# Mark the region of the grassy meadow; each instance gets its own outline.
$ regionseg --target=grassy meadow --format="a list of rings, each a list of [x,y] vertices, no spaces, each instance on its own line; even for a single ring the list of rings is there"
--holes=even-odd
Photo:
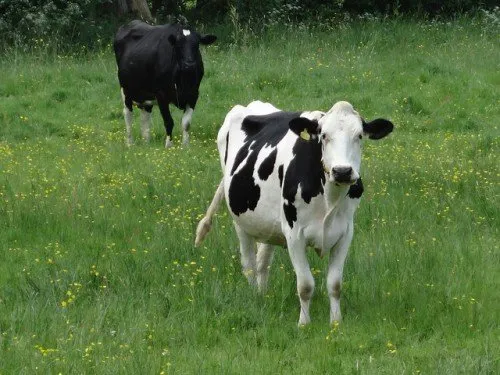
[[[225,34],[217,44],[202,50],[206,73],[193,119],[190,148],[180,148],[180,110],[173,110],[175,148],[164,150],[164,131],[158,109],[154,109],[152,143],[144,144],[140,139],[139,113],[134,116],[135,145],[127,148],[115,62],[110,49],[99,53],[60,54],[41,47],[28,54],[13,50],[0,57],[0,374],[344,374],[498,374],[500,350],[499,203],[500,42],[498,29],[469,18],[450,22],[370,21],[334,26],[330,32],[288,28],[256,36],[242,29],[235,44]],[[194,231],[222,177],[214,138],[226,113],[234,104],[246,104],[255,99],[266,100],[285,110],[327,110],[338,100],[349,100],[366,119],[389,117],[397,128],[386,140],[364,143],[362,175],[366,190],[355,220],[355,235],[345,267],[342,305],[344,320],[339,326],[330,326],[325,278],[326,262],[311,252],[309,257],[316,279],[316,289],[311,308],[312,325],[297,328],[299,306],[293,271],[286,250],[276,249],[268,293],[263,297],[249,287],[241,273],[237,239],[225,206],[217,215],[212,231],[200,248],[194,248]]]

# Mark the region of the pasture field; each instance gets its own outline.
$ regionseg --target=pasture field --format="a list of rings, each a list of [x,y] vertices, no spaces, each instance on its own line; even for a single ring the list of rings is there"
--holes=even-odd
[[[153,140],[148,146],[139,140],[139,115],[135,113],[135,146],[125,147],[121,102],[112,51],[66,55],[37,51],[27,54],[14,50],[0,58],[0,374],[346,374],[498,374],[500,370],[499,185],[500,61],[499,30],[467,18],[449,22],[377,21],[340,25],[327,32],[296,29],[242,37],[236,44],[222,41],[203,50],[206,74],[193,118],[191,147],[180,148],[180,111],[175,110],[174,149],[163,149],[164,131],[157,108],[154,112]],[[295,278],[286,250],[276,249],[268,293],[262,297],[248,286],[240,268],[237,239],[225,207],[219,211],[210,234],[200,248],[194,248],[194,231],[213,195],[221,176],[215,141],[217,130],[230,107],[256,99],[266,100],[285,110],[328,110],[336,100],[349,100],[365,118],[389,117],[396,126],[394,133],[381,142],[365,142],[362,171],[365,193],[355,219],[355,234],[345,269],[342,302],[344,321],[339,325],[329,326],[325,274],[326,262],[311,252],[309,258],[317,281],[311,309],[312,325],[297,328],[299,304],[295,289]]]

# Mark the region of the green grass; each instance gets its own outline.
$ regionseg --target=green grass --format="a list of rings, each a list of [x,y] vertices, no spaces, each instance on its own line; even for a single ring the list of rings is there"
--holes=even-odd
[[[277,31],[258,37],[251,36],[241,45],[218,44],[203,50],[206,74],[193,120],[191,148],[163,149],[164,131],[157,108],[154,112],[153,140],[148,146],[139,141],[139,117],[136,112],[134,130],[136,145],[127,149],[114,59],[110,52],[80,56],[8,54],[0,59],[0,374],[49,373],[142,374],[237,373],[492,374],[499,373],[499,190],[500,54],[498,30],[486,30],[472,20],[460,20],[449,23],[390,21],[335,26],[331,32]],[[201,248],[193,248],[195,227],[211,199],[221,175],[215,143],[216,132],[229,108],[256,99],[266,100],[286,110],[328,110],[336,100],[349,100],[365,118],[390,117],[397,128],[387,140],[365,144],[363,159],[364,198],[356,216],[355,236],[345,268],[342,302],[344,320],[338,328],[328,326],[328,302],[324,278],[326,261],[309,254],[318,285],[311,306],[312,325],[298,330],[298,302],[293,271],[286,251],[277,249],[267,296],[260,296],[248,286],[240,268],[237,239],[225,208],[218,213],[213,229]],[[175,143],[180,145],[180,111],[175,110]]]

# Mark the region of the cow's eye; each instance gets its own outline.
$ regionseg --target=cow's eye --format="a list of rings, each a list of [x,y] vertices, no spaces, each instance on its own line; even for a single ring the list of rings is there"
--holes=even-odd
[[[326,134],[322,133],[324,134],[321,134],[321,138],[322,140],[326,140]]]
[[[363,138],[362,134],[359,134],[359,139],[362,139]]]

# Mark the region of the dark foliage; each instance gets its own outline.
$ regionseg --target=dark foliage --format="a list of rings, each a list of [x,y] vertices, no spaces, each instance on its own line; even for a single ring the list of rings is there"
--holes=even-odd
[[[106,24],[101,20],[108,15],[113,14],[113,5],[111,0],[5,0],[0,0],[0,32],[3,44],[22,46],[51,43],[55,41],[63,40],[67,43],[76,43],[92,45],[99,41]]]
[[[305,24],[310,20],[316,22],[346,13],[354,15],[367,13],[392,16],[399,15],[434,17],[451,17],[458,13],[473,12],[481,8],[492,8],[497,5],[497,0],[331,0],[200,0],[195,1],[179,0],[147,0],[153,18],[159,23],[178,21],[209,24],[223,23],[236,14],[240,22],[290,24],[298,23]],[[118,24],[138,17],[132,12],[131,0],[0,0],[0,42],[4,47],[13,45],[29,48],[37,43],[47,43],[68,46],[76,45],[91,48],[109,43]],[[121,12],[119,6],[125,2],[129,10],[128,15]]]

